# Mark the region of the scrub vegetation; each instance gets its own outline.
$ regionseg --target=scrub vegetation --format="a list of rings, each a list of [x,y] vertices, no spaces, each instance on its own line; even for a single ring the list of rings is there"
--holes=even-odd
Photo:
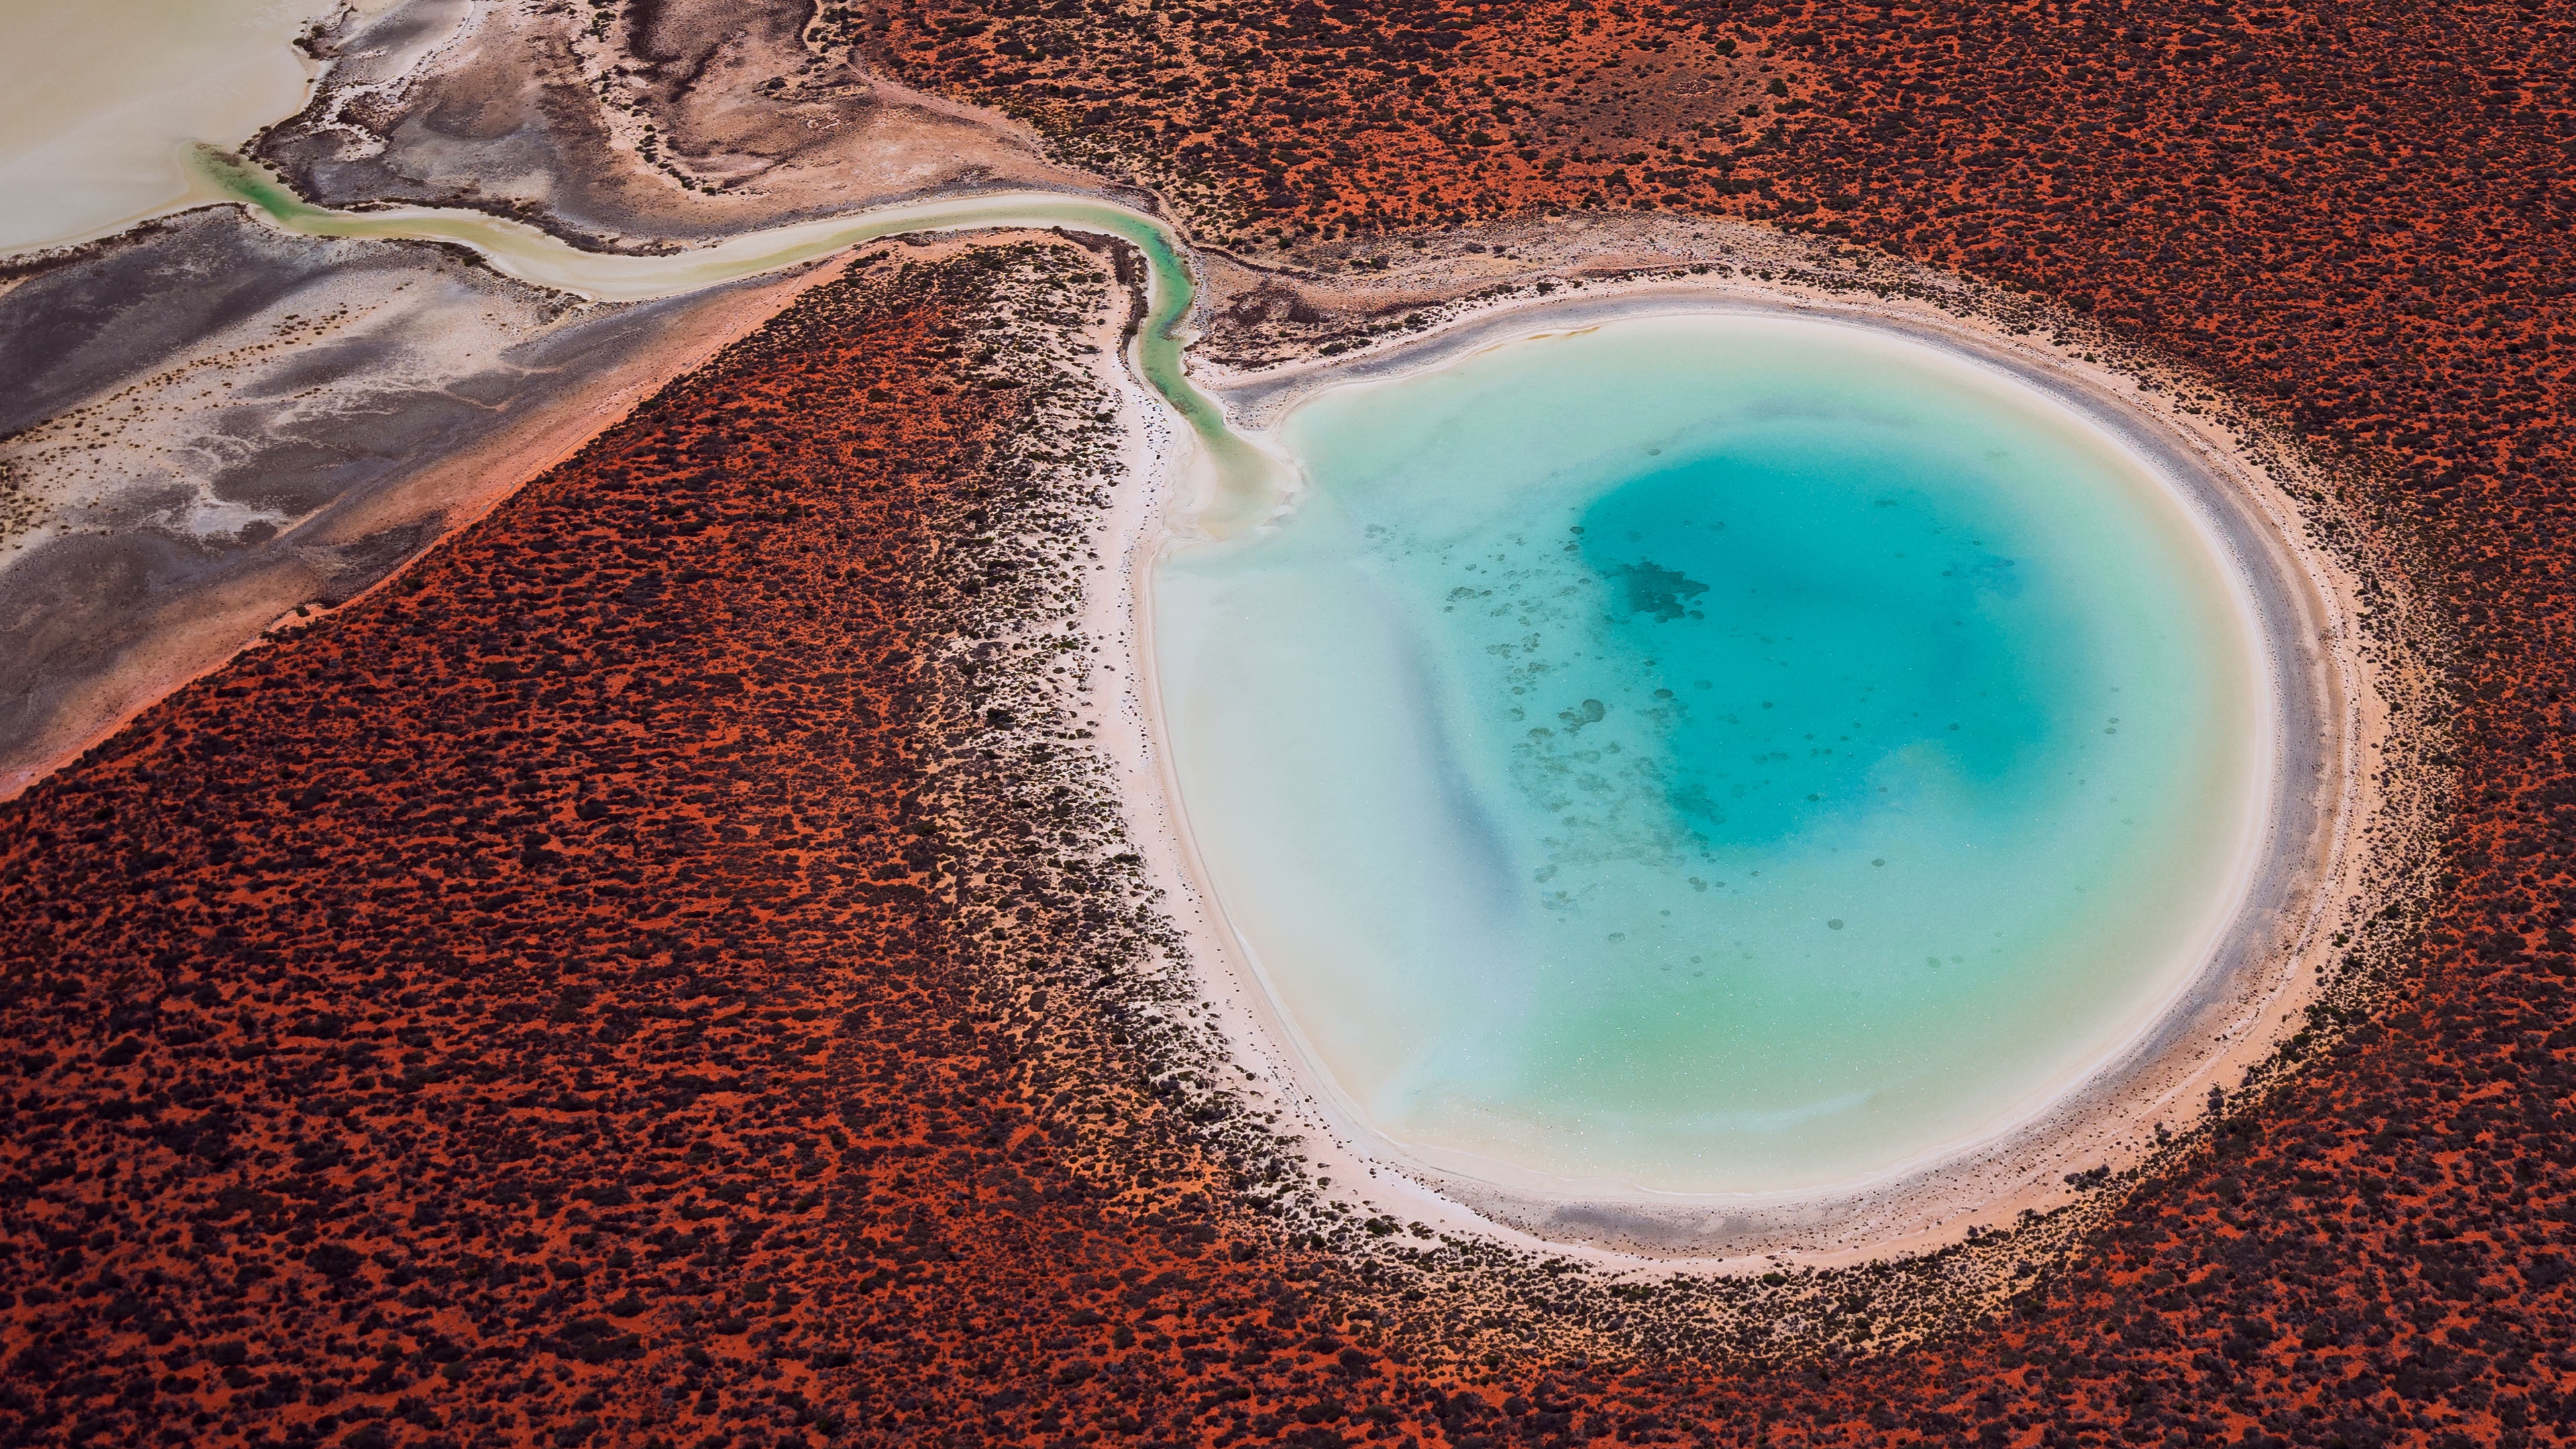
[[[387,587],[179,692],[100,749],[1,808],[0,1433],[17,1442],[219,1444],[1237,1444],[2541,1444],[2576,1438],[2575,776],[2567,756],[2571,181],[2570,18],[2550,6],[1892,5],[1010,5],[825,7],[800,42],[1029,119],[1070,159],[1156,184],[1190,225],[1286,276],[1334,241],[1609,210],[1735,215],[2023,290],[2212,379],[2325,459],[2348,517],[2433,618],[2454,809],[2430,899],[2395,902],[2350,944],[2358,988],[2317,1011],[2295,1076],[2203,1118],[2146,1178],[2106,1184],[2082,1213],[1908,1266],[1750,1281],[1686,1305],[1705,1338],[1641,1335],[1664,1291],[1482,1261],[1394,1222],[1333,1220],[1255,1124],[1230,1122],[1185,1031],[1163,936],[1056,683],[1086,648],[1064,613],[1111,440],[1072,338],[1104,296],[1097,268],[1057,244],[863,265],[689,378]],[[1995,1294],[1908,1328],[1880,1306],[1965,1263]],[[1746,1303],[1791,1339],[1722,1332]]]

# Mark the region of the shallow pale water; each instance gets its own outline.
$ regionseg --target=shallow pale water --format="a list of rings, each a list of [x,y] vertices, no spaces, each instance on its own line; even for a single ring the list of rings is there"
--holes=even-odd
[[[1367,1123],[1429,1161],[1535,1186],[1559,1180],[1669,1192],[1770,1192],[1859,1180],[1997,1128],[2136,1032],[2206,955],[2259,824],[2262,674],[2230,574],[2180,504],[2127,455],[2036,392],[1923,347],[1848,326],[1780,318],[1644,320],[1508,345],[1424,375],[1326,392],[1282,426],[1309,487],[1275,533],[1174,553],[1154,581],[1160,679],[1186,814],[1215,891],[1305,1048]]]
[[[0,193],[11,198],[0,214],[0,252],[64,245],[112,233],[144,217],[217,197],[190,156],[194,144],[236,145],[303,106],[314,66],[293,44],[308,25],[334,8],[308,0],[82,0],[0,0],[0,30],[9,40],[0,53]],[[377,9],[382,0],[366,0],[361,11]]]

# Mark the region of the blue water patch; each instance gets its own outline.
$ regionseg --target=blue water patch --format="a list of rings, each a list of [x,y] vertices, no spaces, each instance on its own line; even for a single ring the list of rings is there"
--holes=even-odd
[[[1592,502],[1568,530],[1572,555],[1600,581],[1595,617],[1567,621],[1595,645],[1586,676],[1614,697],[1583,699],[1526,732],[1534,759],[1561,758],[1616,703],[1641,731],[1635,745],[1666,764],[1663,798],[1676,820],[1711,848],[1764,846],[1817,827],[1821,817],[1873,810],[1908,777],[1930,769],[1999,793],[2017,778],[2037,789],[2027,765],[2051,732],[2046,707],[2019,680],[2084,667],[2044,594],[2023,587],[2011,524],[1961,485],[1953,460],[1910,454],[1887,439],[1869,448],[1820,429],[1769,429],[1729,451],[1639,475]],[[1569,678],[1534,668],[1544,647],[1523,644],[1525,662],[1510,688],[1566,694]]]
[[[1750,318],[1644,322],[1507,347],[1418,378],[1325,394],[1283,429],[1309,490],[1274,535],[1175,555],[1157,576],[1158,650],[1184,808],[1218,896],[1308,1052],[1370,1124],[1431,1160],[1676,1191],[1762,1191],[1865,1176],[1995,1124],[2130,1032],[2198,959],[2252,831],[2258,675],[2225,571],[2175,501],[2126,456],[2034,394],[1921,348],[1838,327]]]

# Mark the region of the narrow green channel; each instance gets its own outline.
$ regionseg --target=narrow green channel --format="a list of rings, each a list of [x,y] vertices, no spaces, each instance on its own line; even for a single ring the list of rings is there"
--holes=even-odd
[[[256,164],[209,146],[198,153],[198,165],[220,191],[254,208],[278,228],[306,236],[444,241],[472,248],[501,273],[530,283],[605,301],[637,301],[675,295],[800,264],[869,241],[896,235],[1009,227],[1046,227],[1115,236],[1135,245],[1148,263],[1147,311],[1130,353],[1135,371],[1191,429],[1210,471],[1190,522],[1213,537],[1232,537],[1266,518],[1280,496],[1278,470],[1266,454],[1229,429],[1219,406],[1190,383],[1183,363],[1195,282],[1181,242],[1164,222],[1102,201],[1027,192],[950,198],[877,209],[860,216],[823,219],[734,236],[704,247],[654,254],[587,252],[526,223],[464,210],[399,206],[354,213],[313,206]]]

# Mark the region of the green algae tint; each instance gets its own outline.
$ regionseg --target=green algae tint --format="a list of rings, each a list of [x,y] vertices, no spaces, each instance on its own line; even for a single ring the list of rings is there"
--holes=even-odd
[[[1157,657],[1182,800],[1213,890],[1295,1038],[1361,1120],[1420,1160],[1518,1186],[1653,1193],[1779,1193],[1854,1182],[1935,1156],[2023,1116],[2135,1035],[2202,965],[2236,903],[2262,820],[2265,677],[2233,575],[2180,502],[2128,455],[2033,390],[1926,348],[1848,326],[1782,318],[1645,320],[1503,346],[1436,372],[1323,393],[1282,425],[1309,487],[1275,532],[1173,554],[1155,579]]]

